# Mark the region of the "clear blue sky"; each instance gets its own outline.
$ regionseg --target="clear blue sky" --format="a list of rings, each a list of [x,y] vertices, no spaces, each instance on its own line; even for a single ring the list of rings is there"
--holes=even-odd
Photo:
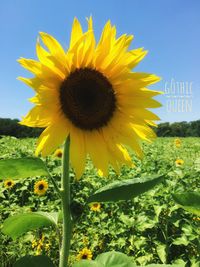
[[[29,73],[22,69],[16,61],[19,57],[36,58],[35,51],[35,45],[37,36],[39,31],[47,32],[51,34],[59,40],[66,49],[68,46],[72,22],[75,15],[87,29],[85,18],[91,15],[93,16],[95,32],[98,38],[106,21],[110,18],[112,23],[116,25],[119,35],[125,33],[134,34],[135,38],[131,48],[143,47],[150,52],[137,69],[139,71],[155,73],[164,79],[153,88],[165,91],[165,87],[169,92],[159,98],[163,104],[162,108],[156,110],[162,121],[173,121],[194,120],[200,118],[200,0],[153,0],[149,1],[141,0],[103,0],[99,1],[89,0],[55,0],[0,0],[0,117],[19,118],[27,113],[31,106],[27,99],[34,95],[33,91],[15,78],[21,76],[29,77]],[[192,82],[192,92],[179,92],[180,84],[185,90],[189,82]],[[175,91],[176,98],[173,98],[173,87]]]

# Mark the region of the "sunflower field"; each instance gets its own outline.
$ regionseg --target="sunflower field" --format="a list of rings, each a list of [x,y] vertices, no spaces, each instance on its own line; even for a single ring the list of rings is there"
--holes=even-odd
[[[100,178],[89,159],[87,161],[86,169],[80,180],[73,179],[74,173],[70,171],[73,201],[71,207],[75,224],[73,229],[69,260],[71,265],[81,259],[94,260],[99,253],[111,251],[117,251],[127,254],[137,265],[158,264],[176,264],[180,266],[189,266],[196,267],[200,265],[200,217],[181,208],[172,198],[172,193],[182,193],[188,191],[197,191],[200,185],[200,138],[159,138],[151,144],[143,143],[144,157],[141,161],[132,154],[135,167],[123,167],[119,175],[110,168],[108,178]],[[48,176],[36,176],[31,178],[19,178],[14,180],[8,177],[0,183],[0,222],[1,228],[5,227],[5,222],[8,217],[25,212],[49,212],[54,213],[60,211],[61,202]],[[59,233],[50,224],[37,230],[27,231],[19,224],[12,237],[6,235],[2,229],[0,235],[0,267],[11,267],[17,259],[25,255],[48,255],[57,267],[58,266],[60,239]],[[93,203],[87,204],[87,198],[95,191],[109,182],[163,174],[164,174],[164,181],[147,192],[127,201],[121,201],[117,203]],[[35,152],[36,139],[19,139],[12,137],[0,137],[0,159],[32,157]],[[62,147],[51,156],[42,158],[55,181],[60,182]],[[60,227],[58,217],[58,228]]]

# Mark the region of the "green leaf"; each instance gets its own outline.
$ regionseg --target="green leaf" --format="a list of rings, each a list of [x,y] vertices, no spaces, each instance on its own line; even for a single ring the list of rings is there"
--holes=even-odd
[[[72,267],[103,267],[99,265],[96,261],[88,260],[82,260],[74,264],[73,265]]]
[[[112,252],[107,252],[99,255],[98,257],[97,255],[96,261],[100,266],[105,267],[136,267],[135,263],[132,262],[131,258],[124,254],[119,252],[111,251]]]
[[[186,265],[178,264],[172,264],[174,265],[166,264],[150,264],[148,265],[143,266],[146,267],[183,267]]]
[[[154,176],[150,178],[136,178],[123,181],[117,181],[107,185],[103,187],[96,191],[93,195],[88,198],[88,203],[95,202],[108,202],[124,200],[128,200],[133,198],[151,189],[156,185],[163,181],[164,177],[165,176]]]
[[[10,178],[15,179],[31,177],[35,176],[39,176],[48,175],[48,172],[45,165],[41,159],[37,158],[20,158],[18,159],[8,159],[0,160],[0,179],[6,179]]]
[[[29,213],[14,215],[5,220],[3,224],[2,232],[10,237],[15,240],[15,239],[29,231],[43,227],[53,226],[57,225],[54,218],[55,214],[51,215],[51,213],[47,213],[41,212],[43,213],[36,212],[32,212],[34,213]]]
[[[51,260],[46,256],[42,255],[38,256],[34,256],[28,255],[21,258],[15,263],[13,267],[44,267],[55,267]]]
[[[172,196],[175,202],[179,204],[183,208],[188,211],[197,215],[198,216],[200,216],[200,193],[198,192],[185,192],[187,193],[173,194],[172,195]]]
[[[166,249],[166,245],[162,244],[158,244],[156,248],[157,253],[162,263],[166,263],[166,256],[167,258]]]
[[[136,267],[136,264],[132,262],[132,259],[126,255],[122,253],[113,251],[104,253],[98,255],[95,261],[87,260],[83,260],[79,262],[74,264],[73,267]]]
[[[188,246],[188,245],[190,242],[185,235],[182,235],[182,236],[175,239],[172,243],[175,245],[181,245]]]

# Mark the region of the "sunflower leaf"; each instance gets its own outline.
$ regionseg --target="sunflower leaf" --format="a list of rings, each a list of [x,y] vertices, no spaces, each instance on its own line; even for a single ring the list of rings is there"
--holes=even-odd
[[[104,267],[136,267],[136,264],[132,262],[132,259],[126,255],[120,252],[113,251],[109,252],[103,253],[97,256],[96,260],[100,266]]]
[[[53,263],[52,262],[49,257],[43,255],[35,256],[30,255],[26,255],[18,260],[17,261],[14,265],[14,267],[28,267],[26,266],[33,267],[55,267]]]
[[[200,193],[198,192],[185,192],[187,193],[172,194],[172,196],[174,200],[177,204],[181,205],[182,208],[190,212],[196,214],[194,215],[200,216]]]
[[[37,176],[49,175],[45,165],[41,159],[37,158],[28,158],[8,159],[0,160],[0,179],[5,179],[9,178],[16,179]]]
[[[73,265],[72,267],[102,267],[102,265],[99,265],[96,261],[86,260],[82,260],[74,264]]]
[[[95,261],[87,260],[83,260],[79,262],[74,264],[73,267],[114,267],[136,267],[135,263],[133,263],[131,257],[129,257],[126,255],[122,253],[114,251],[110,251],[112,252],[101,253],[103,254],[98,255]]]
[[[156,185],[163,181],[164,177],[165,176],[161,175],[159,176],[155,176],[147,178],[136,178],[123,181],[117,181],[107,185],[103,187],[96,191],[93,195],[89,197],[87,201],[88,203],[95,202],[114,202],[122,200],[128,200],[133,198],[151,189]]]
[[[43,227],[56,226],[57,216],[55,216],[55,213],[35,212],[31,212],[33,213],[26,213],[22,214],[14,215],[6,219],[3,224],[2,232],[7,235],[11,237],[14,240],[27,232],[31,230],[34,230]]]

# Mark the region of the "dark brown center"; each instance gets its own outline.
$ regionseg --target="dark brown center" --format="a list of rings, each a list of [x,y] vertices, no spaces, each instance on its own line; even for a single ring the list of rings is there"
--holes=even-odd
[[[88,257],[88,255],[84,254],[83,256],[82,254],[82,259],[87,259]]]
[[[38,187],[39,190],[43,190],[44,189],[44,185],[42,184],[41,183]]]
[[[109,121],[112,117],[116,107],[116,100],[115,96],[114,91],[111,84],[105,76],[101,73],[93,69],[87,68],[80,68],[71,73],[63,82],[60,88],[60,101],[62,110],[66,117],[77,127],[84,130],[91,130],[98,129],[102,127],[107,125]]]
[[[12,182],[7,182],[7,185],[10,186],[12,185]]]

